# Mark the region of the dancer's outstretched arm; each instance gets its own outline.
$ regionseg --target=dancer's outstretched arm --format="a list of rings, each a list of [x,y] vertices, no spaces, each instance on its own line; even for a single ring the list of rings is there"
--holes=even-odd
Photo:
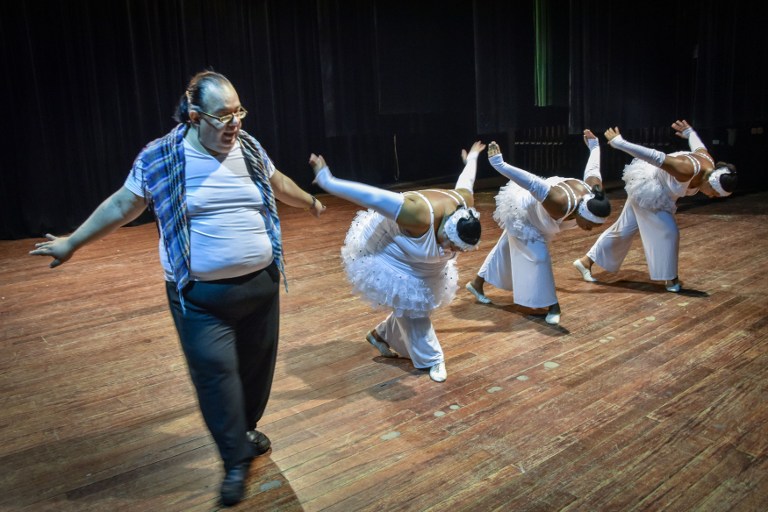
[[[544,201],[549,193],[550,189],[550,185],[543,179],[527,171],[504,162],[499,146],[494,140],[488,145],[488,155],[490,164],[500,173],[524,189],[529,191],[536,200],[540,202]]]
[[[469,152],[462,150],[462,156],[465,162],[465,166],[456,183],[454,188],[459,191],[468,191],[471,196],[473,193],[473,189],[477,171],[477,160],[480,152],[482,152],[487,146],[478,140],[472,146]]]
[[[627,153],[634,157],[649,163],[664,170],[680,182],[686,182],[692,179],[696,171],[696,164],[692,161],[694,157],[674,156],[668,155],[660,151],[626,141],[620,134],[618,127],[614,127],[606,130],[605,135],[610,145]]]
[[[390,219],[397,220],[404,202],[404,195],[361,183],[337,178],[332,175],[323,157],[312,153],[309,162],[315,174],[315,182],[328,193],[335,195],[365,208],[370,208]]]
[[[711,159],[712,158],[707,149],[695,130],[693,128],[686,120],[677,120],[670,126],[674,129],[677,136],[687,140],[690,148],[691,152],[702,153]]]
[[[601,152],[599,142],[596,136],[589,129],[585,129],[583,133],[584,135],[584,141],[588,148],[590,153],[584,172],[583,180],[592,187],[596,185],[602,185],[602,180],[600,166]]]
[[[431,226],[431,218],[429,206],[422,200],[361,183],[337,178],[332,175],[325,161],[321,155],[311,154],[309,162],[315,174],[315,182],[326,191],[363,207],[372,209],[384,216],[397,222],[399,226],[412,236],[420,236]]]

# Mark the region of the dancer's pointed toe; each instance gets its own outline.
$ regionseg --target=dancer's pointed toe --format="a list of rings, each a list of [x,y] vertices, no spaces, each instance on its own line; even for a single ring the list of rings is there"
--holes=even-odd
[[[473,294],[479,303],[488,304],[492,303],[491,299],[490,299],[482,293],[475,289],[471,282],[468,282],[465,287],[468,291]]]
[[[380,352],[383,357],[392,358],[397,358],[398,354],[392,350],[386,342],[380,341],[375,337],[372,331],[366,335],[366,340]]]
[[[597,282],[597,279],[594,278],[591,273],[591,269],[587,268],[581,263],[580,259],[576,259],[573,263],[573,265],[580,273],[584,281],[591,282]]]

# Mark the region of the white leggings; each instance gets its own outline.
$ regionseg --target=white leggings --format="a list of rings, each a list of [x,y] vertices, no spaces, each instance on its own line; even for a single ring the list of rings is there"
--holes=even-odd
[[[607,271],[614,272],[619,270],[629,250],[635,235],[639,232],[643,246],[651,280],[672,280],[678,276],[679,230],[673,214],[666,211],[651,211],[640,207],[629,197],[617,221],[600,235],[597,241],[587,253],[589,258]]]
[[[531,308],[541,308],[550,306],[558,302],[556,294],[551,258],[547,243],[543,241],[534,241],[524,242],[509,235],[505,230],[479,270],[478,275],[487,282],[498,288],[513,292],[513,299],[516,304]]]
[[[398,317],[391,314],[376,327],[376,332],[394,350],[403,357],[408,357],[412,360],[414,367],[422,369],[429,368],[444,361],[444,355],[429,317],[416,318]]]

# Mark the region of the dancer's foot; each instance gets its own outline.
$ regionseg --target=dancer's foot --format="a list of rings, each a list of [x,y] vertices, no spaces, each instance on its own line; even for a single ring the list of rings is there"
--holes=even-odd
[[[473,284],[470,280],[470,282],[466,283],[465,287],[468,291],[474,295],[478,302],[484,304],[488,304],[492,303],[491,299],[484,295],[482,286],[480,286],[478,290]]]
[[[587,258],[576,259],[573,263],[573,265],[581,274],[583,279],[588,282],[598,282],[591,274],[591,261]],[[586,266],[582,260],[585,259],[589,262]]]
[[[674,293],[679,293],[681,290],[681,284],[678,278],[677,277],[672,280],[665,281],[665,287],[667,291]]]
[[[431,367],[429,374],[431,379],[436,382],[444,382],[447,378],[447,371],[444,361]]]
[[[560,321],[561,311],[558,303],[550,306],[547,314],[545,318],[546,323],[553,325],[559,325]]]
[[[398,354],[390,349],[389,345],[384,341],[379,338],[376,333],[372,329],[366,336],[366,340],[380,352],[383,357],[392,358],[397,358]]]

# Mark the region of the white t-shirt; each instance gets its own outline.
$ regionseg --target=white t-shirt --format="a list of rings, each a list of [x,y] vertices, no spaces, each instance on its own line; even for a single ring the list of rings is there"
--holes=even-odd
[[[199,152],[185,140],[185,179],[187,210],[190,232],[190,280],[207,281],[242,276],[269,266],[273,259],[272,248],[264,219],[268,214],[263,202],[261,194],[249,175],[240,143],[221,162],[210,155]],[[125,183],[126,188],[140,196],[144,196],[140,177],[132,170]],[[161,234],[159,245],[159,254],[166,280],[174,281]],[[266,162],[269,178],[275,173],[274,165],[267,158]]]

